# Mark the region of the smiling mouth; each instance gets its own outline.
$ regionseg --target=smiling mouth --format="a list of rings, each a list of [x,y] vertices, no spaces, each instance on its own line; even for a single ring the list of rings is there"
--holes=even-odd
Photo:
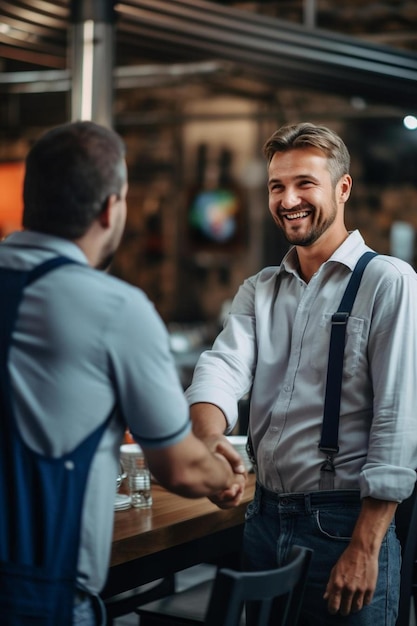
[[[283,217],[289,221],[303,218],[307,217],[310,213],[310,211],[300,211],[298,212],[292,213],[284,215]]]

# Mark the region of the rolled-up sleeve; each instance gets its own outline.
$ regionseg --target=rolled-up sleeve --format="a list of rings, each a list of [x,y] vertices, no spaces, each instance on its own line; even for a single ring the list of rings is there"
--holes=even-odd
[[[191,386],[186,390],[186,395],[189,405],[201,402],[206,402],[217,405],[225,415],[228,425],[227,433],[232,430],[238,419],[238,402],[251,388],[256,360],[256,332],[254,308],[254,298],[256,277],[252,277],[243,283],[234,299],[223,329],[215,341],[211,350],[203,353],[200,357],[195,369]]]
[[[416,478],[415,470],[417,466],[417,284],[416,275],[404,264],[403,272],[397,260],[395,267],[388,268],[387,275],[376,296],[368,347],[368,351],[374,395],[373,414],[367,459],[360,474],[360,485],[362,497],[368,496],[400,502],[411,494]]]

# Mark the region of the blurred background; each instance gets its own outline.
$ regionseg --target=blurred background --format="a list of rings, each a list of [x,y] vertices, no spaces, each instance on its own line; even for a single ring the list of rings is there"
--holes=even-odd
[[[348,226],[360,229],[368,244],[380,252],[397,255],[416,265],[417,191],[417,28],[417,3],[413,1],[313,0],[216,1],[196,0],[57,0],[0,0],[0,231],[3,236],[20,226],[23,160],[33,141],[49,127],[74,119],[90,119],[113,126],[126,141],[130,183],[126,232],[111,272],[146,291],[169,328],[185,386],[197,354],[212,341],[240,282],[267,264],[278,264],[287,248],[267,213],[266,170],[261,145],[277,127],[290,122],[307,121],[328,125],[343,137],[352,155],[353,193],[347,209]]]

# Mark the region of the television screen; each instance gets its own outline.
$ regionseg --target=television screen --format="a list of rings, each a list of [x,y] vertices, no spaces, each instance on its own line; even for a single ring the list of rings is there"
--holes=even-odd
[[[242,210],[240,198],[235,190],[223,188],[200,190],[191,198],[188,211],[188,232],[192,246],[202,249],[221,250],[241,243],[242,235]]]

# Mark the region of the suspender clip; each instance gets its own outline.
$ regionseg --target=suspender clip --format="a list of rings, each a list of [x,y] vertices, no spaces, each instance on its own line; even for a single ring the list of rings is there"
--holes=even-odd
[[[320,469],[320,480],[319,489],[322,490],[329,491],[334,489],[335,466],[334,465],[334,454],[328,454],[326,459],[322,465]]]
[[[327,455],[328,458],[333,458],[335,454],[337,454],[339,451],[339,446],[333,447],[322,446],[319,444],[318,446],[321,452],[322,452]]]
[[[350,314],[349,312],[336,311],[332,316],[332,325],[346,325]]]

